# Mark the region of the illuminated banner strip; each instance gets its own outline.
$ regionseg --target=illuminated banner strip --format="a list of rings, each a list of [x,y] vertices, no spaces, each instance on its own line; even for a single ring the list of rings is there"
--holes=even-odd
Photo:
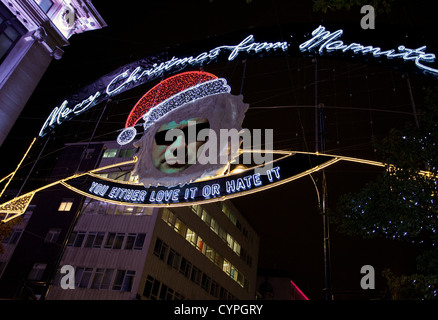
[[[163,187],[154,187],[146,188],[142,185],[126,182],[120,182],[99,177],[97,173],[117,166],[132,165],[135,161],[129,161],[95,169],[85,173],[77,174],[49,184],[10,200],[0,205],[0,222],[6,222],[24,214],[33,197],[36,193],[60,184],[82,195],[102,201],[116,204],[151,207],[170,206],[182,206],[219,201],[231,198],[242,196],[260,191],[293,181],[329,166],[339,161],[346,161],[381,167],[386,167],[384,163],[362,159],[332,155],[303,152],[288,151],[286,156],[271,163],[270,167],[257,172],[257,168],[246,170],[238,174],[226,175],[213,179],[171,188]],[[430,172],[423,171],[419,173],[430,175]]]
[[[215,179],[207,180],[170,188],[164,187],[152,187],[146,188],[142,185],[100,178],[96,173],[117,166],[133,164],[133,160],[96,169],[89,172],[71,176],[61,180],[51,183],[33,191],[15,198],[0,205],[0,222],[4,223],[24,214],[33,197],[36,193],[60,184],[82,195],[101,201],[124,205],[128,205],[144,207],[181,206],[214,202],[250,194],[281,185],[303,177],[320,170],[340,161],[345,161],[375,166],[384,168],[388,165],[381,162],[341,156],[291,151],[289,155],[273,162],[271,167],[258,172],[253,168],[237,174],[222,176]],[[426,171],[422,171],[418,174],[431,175]]]
[[[328,166],[340,160],[331,156],[300,154],[295,154],[276,161],[270,166],[259,170],[253,169],[247,170],[242,173],[219,177],[214,179],[187,184],[183,186],[167,187],[145,187],[141,185],[126,183],[121,183],[113,180],[103,179],[94,174],[81,176],[71,180],[62,182],[63,185],[83,195],[103,201],[116,203],[143,206],[182,206],[197,203],[202,203],[221,200],[245,195],[286,183]]]
[[[309,34],[309,29],[301,34],[290,35],[287,41],[256,41],[255,35],[245,35],[240,38],[231,40],[223,40],[231,43],[213,46],[196,53],[192,55],[182,54],[175,49],[159,53],[126,65],[102,77],[88,86],[69,96],[56,106],[44,123],[38,136],[43,136],[56,127],[76,116],[81,114],[96,105],[114,96],[140,85],[147,83],[164,75],[171,75],[186,69],[200,67],[213,62],[230,61],[252,57],[259,58],[281,54],[294,55],[299,54],[309,56],[320,55],[364,59],[368,61],[376,61],[397,67],[402,66],[438,78],[438,69],[431,66],[435,61],[436,57],[434,53],[427,52],[425,45],[415,48],[410,48],[401,44],[393,48],[382,48],[367,44],[361,44],[356,42],[346,43],[341,39],[344,32],[341,28],[333,32],[328,30],[323,26],[319,26]],[[200,46],[209,46],[204,44]]]

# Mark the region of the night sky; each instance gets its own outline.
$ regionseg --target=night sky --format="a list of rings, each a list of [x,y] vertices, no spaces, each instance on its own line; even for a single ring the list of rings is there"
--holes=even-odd
[[[361,30],[360,25],[360,7],[355,7],[348,11],[317,13],[312,11],[311,1],[278,1],[254,0],[248,5],[245,0],[155,1],[139,1],[124,3],[93,0],[94,5],[108,25],[105,29],[72,36],[61,60],[52,62],[1,150],[3,157],[2,176],[12,171],[51,111],[67,96],[102,76],[126,64],[169,48],[190,48],[190,44],[206,41],[235,32],[246,34],[269,27],[269,41],[287,41],[290,30],[305,30],[309,33],[321,23],[344,29],[345,39],[390,48],[402,43],[411,48],[428,45],[428,52],[438,53],[438,43],[432,35],[432,10],[425,10],[426,1],[396,1],[392,13],[377,15],[375,30]],[[317,100],[325,105],[326,152],[378,160],[378,156],[372,145],[372,137],[382,138],[392,129],[414,121],[405,71],[359,60],[318,57]],[[310,299],[321,299],[324,282],[322,218],[317,209],[318,203],[314,183],[309,177],[258,193],[234,199],[234,203],[260,235],[259,268],[270,275],[285,275],[292,279]],[[246,65],[240,60],[207,65],[203,69],[227,80],[234,94],[242,93],[250,108],[243,123],[244,128],[273,128],[275,149],[315,152],[315,64],[311,57],[297,55],[247,60]],[[365,240],[345,236],[336,232],[336,226],[331,226],[332,285],[336,297],[355,297],[363,293],[360,288],[360,267],[367,264],[375,266],[377,278],[377,291],[386,289],[380,276],[382,269],[389,268],[398,274],[415,272],[415,247],[386,240]],[[328,207],[335,212],[338,196],[355,191],[379,174],[379,168],[351,163],[339,163],[327,169]],[[100,140],[114,140],[136,101],[157,82],[151,82],[117,96],[106,108],[96,134]],[[64,144],[88,140],[103,109],[102,103],[57,130],[55,138],[50,140],[43,154],[45,162],[56,161],[56,153],[50,153]],[[423,75],[409,74],[416,107],[421,109],[424,90],[433,80]],[[51,170],[48,165],[38,165],[29,183],[29,188]],[[37,141],[28,161],[37,156],[44,141]],[[317,186],[321,186],[321,174],[313,174]]]

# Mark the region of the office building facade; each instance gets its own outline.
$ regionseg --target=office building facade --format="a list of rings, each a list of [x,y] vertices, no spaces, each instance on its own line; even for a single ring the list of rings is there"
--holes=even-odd
[[[151,208],[107,203],[72,193],[57,200],[52,197],[50,201],[56,203],[57,217],[65,218],[66,227],[47,226],[40,240],[56,239],[58,251],[51,256],[52,264],[41,258],[27,264],[27,276],[47,284],[41,294],[47,299],[145,299],[150,300],[163,299],[255,299],[259,240],[257,234],[230,201],[224,201],[181,207]],[[130,145],[123,146],[110,142],[72,145],[66,147],[84,160],[76,162],[75,172],[84,172],[93,167],[102,167],[132,159],[135,149]],[[98,174],[103,178],[135,182],[136,177],[131,175],[132,165],[127,164],[102,171]],[[63,272],[63,265],[74,269],[74,289],[69,289],[69,272]],[[63,163],[54,176],[60,178],[59,173],[68,161],[74,162],[73,153],[67,151]],[[32,202],[34,209],[33,219],[37,219],[38,203]],[[5,273],[17,267],[16,263],[6,265]],[[44,203],[50,196],[49,192],[46,197],[37,199]],[[63,217],[58,210],[61,206],[66,210]],[[14,255],[20,255],[15,252],[11,255],[11,262]]]

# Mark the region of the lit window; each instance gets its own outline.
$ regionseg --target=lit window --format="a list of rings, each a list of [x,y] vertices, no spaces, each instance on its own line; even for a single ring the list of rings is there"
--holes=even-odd
[[[135,213],[135,207],[131,206],[124,206],[124,214],[133,214],[134,211]]]
[[[170,226],[172,226],[174,223],[174,215],[169,209],[165,208],[163,211],[162,215],[162,219]]]
[[[229,214],[229,218],[231,222],[235,225],[237,224],[237,220],[235,216],[230,212]]]
[[[214,261],[215,253],[214,249],[208,245],[206,245],[206,249],[205,254],[207,257],[208,258],[212,261]]]
[[[199,251],[204,253],[205,247],[204,248],[204,243],[201,237],[198,236],[197,240],[197,244],[196,246]]]
[[[222,271],[223,270],[226,274],[230,275],[231,269],[231,265],[228,260],[224,259]]]
[[[234,242],[234,246],[233,250],[236,254],[240,256],[241,251],[241,247],[239,243],[238,242]]]
[[[108,178],[108,173],[97,173],[97,175],[103,178]]]
[[[196,233],[194,233],[191,229],[187,228],[186,236],[186,240],[191,243],[191,244],[195,246],[196,244]]]
[[[131,182],[137,182],[139,181],[139,177],[138,175],[134,175],[130,173],[129,172],[129,177],[128,181]]]
[[[105,150],[105,151],[103,155],[103,158],[113,158],[115,157],[117,153],[117,149],[109,149]]]
[[[233,249],[234,245],[234,238],[229,234],[227,234],[227,243],[229,247]]]
[[[128,173],[129,175],[129,171],[115,171],[117,172],[112,172],[108,174],[108,178],[113,180],[124,181]]]
[[[58,209],[58,211],[70,211],[73,203],[73,199],[63,199],[63,200],[60,205]]]
[[[132,158],[132,157],[134,154],[134,149],[121,149],[118,156],[120,158]]]
[[[218,253],[216,251],[214,259],[214,263],[220,268],[222,269],[223,267],[224,262],[224,258]]]
[[[175,224],[174,228],[176,232],[183,236],[185,236],[184,233],[185,229],[185,225],[180,219],[176,218]]]
[[[219,234],[219,227],[220,229],[219,225],[214,218],[211,218],[210,226],[211,230],[215,232],[217,234]]]
[[[195,213],[199,216],[201,216],[202,212],[202,208],[198,205],[194,205],[192,206],[191,207],[193,212]]]
[[[230,265],[230,277],[235,280],[237,280],[237,276],[238,272],[236,268],[232,265]]]

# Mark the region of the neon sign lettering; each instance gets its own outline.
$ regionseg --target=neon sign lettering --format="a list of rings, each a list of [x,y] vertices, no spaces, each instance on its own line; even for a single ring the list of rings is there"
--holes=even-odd
[[[276,166],[266,170],[266,174],[254,173],[252,169],[248,174],[234,177],[226,177],[209,181],[170,188],[156,187],[152,187],[146,188],[140,185],[125,185],[98,179],[93,180],[89,186],[82,190],[89,195],[99,198],[126,203],[151,205],[154,204],[173,204],[197,201],[202,201],[245,192],[251,191],[258,188],[280,182],[283,178],[280,174],[281,170],[281,166]]]
[[[287,42],[277,42],[273,43],[267,42],[254,42],[254,36],[250,35],[237,45],[228,45],[216,47],[208,52],[203,52],[195,57],[193,56],[179,58],[173,57],[169,60],[159,64],[154,63],[151,68],[147,69],[137,66],[133,71],[125,70],[112,78],[105,88],[98,91],[93,95],[82,101],[79,105],[85,105],[86,107],[75,106],[72,110],[68,108],[68,100],[64,100],[60,107],[56,107],[49,116],[40,131],[39,136],[41,137],[45,135],[50,127],[54,127],[61,124],[69,119],[68,115],[72,116],[71,113],[78,115],[94,105],[95,99],[105,93],[106,95],[105,99],[127,90],[130,84],[137,85],[144,83],[153,78],[159,76],[165,71],[169,71],[173,69],[181,70],[189,66],[201,65],[209,62],[215,59],[225,51],[231,51],[228,57],[228,61],[232,61],[238,56],[240,52],[247,52],[248,54],[281,49],[281,50],[286,51],[289,45]]]
[[[76,115],[78,115],[84,112],[96,104],[96,99],[100,96],[100,92],[98,90],[94,95],[90,95],[88,98],[77,104],[71,109],[67,107],[68,103],[68,100],[64,100],[60,107],[55,107],[55,108],[48,117],[40,131],[40,136],[43,136],[47,127],[61,124],[65,121]]]
[[[227,61],[233,61],[243,53],[250,55],[255,55],[274,52],[287,52],[291,45],[288,41],[278,42],[255,42],[254,35],[249,35],[236,45],[223,45],[195,55],[178,58],[174,56],[169,60],[148,65],[141,60],[124,67],[117,73],[111,77],[107,76],[101,78],[110,77],[102,84],[99,80],[95,82],[99,88],[94,94],[84,96],[82,100],[71,108],[67,98],[60,105],[54,108],[40,130],[40,137],[44,136],[50,130],[77,115],[81,114],[100,102],[130,89],[138,85],[146,83],[160,76],[165,72],[173,73],[187,68],[210,63],[223,54],[228,54]],[[375,58],[385,57],[389,59],[400,59],[404,61],[413,61],[418,69],[433,76],[438,77],[438,70],[427,65],[435,61],[436,55],[432,53],[427,53],[425,45],[415,49],[411,49],[401,44],[395,49],[383,50],[379,47],[367,46],[357,43],[345,44],[340,38],[343,33],[342,28],[334,32],[328,31],[324,26],[320,26],[311,32],[312,38],[299,45],[299,52],[316,52],[320,54],[335,52],[369,55]]]
[[[73,177],[60,183],[66,187],[85,196],[100,200],[114,203],[156,207],[163,206],[183,206],[193,203],[203,203],[237,197],[241,196],[292,181],[337,162],[341,159],[334,156],[302,153],[294,153],[272,162],[272,167],[261,169],[265,172],[256,172],[256,167],[237,174],[223,176],[212,179],[178,185],[173,187],[159,186],[146,186],[138,184],[133,184],[100,178],[95,175],[85,175]]]
[[[438,70],[425,65],[421,62],[426,62],[430,63],[435,61],[436,56],[432,53],[425,53],[426,46],[423,46],[416,49],[411,49],[401,45],[397,47],[398,53],[395,49],[391,49],[383,51],[380,47],[366,46],[356,43],[346,44],[341,40],[336,40],[343,34],[343,30],[340,29],[334,32],[326,31],[325,27],[320,26],[312,32],[313,38],[299,45],[300,51],[318,51],[319,54],[323,54],[324,51],[331,52],[335,51],[352,52],[355,54],[371,54],[375,57],[386,56],[388,59],[399,58],[403,59],[404,61],[415,60],[415,65],[423,71],[438,75]]]
[[[263,50],[268,51],[272,49],[281,49],[285,52],[288,48],[289,44],[286,42],[280,42],[270,43],[264,42],[260,43],[254,42],[254,35],[250,35],[242,41],[239,45],[235,46],[221,46],[209,52],[215,51],[219,51],[223,49],[231,50],[231,53],[228,58],[228,62],[234,60],[239,53],[240,52],[244,51],[250,54],[252,50],[254,53],[258,53]]]
[[[143,70],[140,66],[133,70],[130,75],[127,70],[113,78],[106,88],[106,93],[109,95],[113,95],[119,92],[131,82],[136,82],[140,80],[145,76],[149,77],[153,75],[161,75],[163,71],[168,71],[173,68],[183,69],[189,65],[197,65],[206,63],[217,58],[221,52],[226,50],[231,51],[230,55],[228,57],[228,61],[234,60],[240,52],[254,53],[258,53],[262,51],[266,51],[280,49],[287,51],[289,44],[286,42],[277,42],[273,43],[263,42],[262,43],[254,42],[254,35],[250,35],[236,46],[220,46],[213,49],[208,52],[204,52],[195,57],[194,56],[179,58],[173,57],[169,60],[158,65],[155,63],[152,68]],[[120,79],[128,78],[117,86],[116,85]]]

